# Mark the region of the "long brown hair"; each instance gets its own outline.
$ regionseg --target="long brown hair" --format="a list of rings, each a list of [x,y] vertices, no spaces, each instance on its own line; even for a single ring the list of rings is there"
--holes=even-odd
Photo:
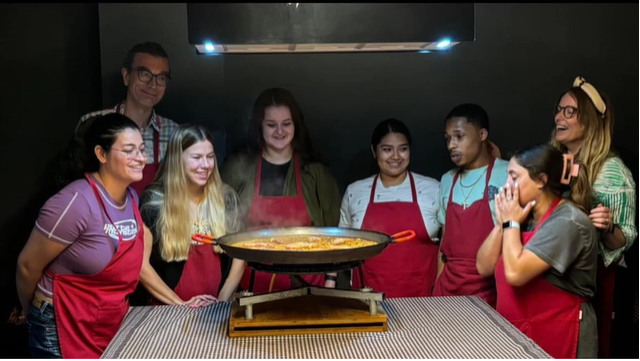
[[[294,134],[292,144],[294,152],[301,158],[307,162],[323,161],[319,153],[315,151],[312,145],[310,136],[307,129],[302,111],[298,103],[292,94],[288,90],[281,88],[271,88],[262,92],[257,98],[253,107],[251,126],[250,132],[251,136],[250,141],[250,151],[258,153],[264,149],[265,145],[264,137],[262,131],[262,125],[264,118],[265,111],[268,107],[275,106],[285,106],[290,110],[294,127]]]
[[[614,121],[612,108],[607,96],[601,92],[598,92],[607,107],[603,115],[596,108],[594,104],[585,91],[578,87],[574,87],[559,97],[557,104],[559,104],[561,98],[564,94],[568,94],[576,101],[578,110],[576,115],[579,123],[584,126],[584,138],[579,151],[575,156],[577,161],[585,166],[590,184],[594,183],[606,159],[612,156],[611,145]],[[554,128],[551,135],[551,145],[565,153],[568,151],[566,147],[555,139],[556,129]]]

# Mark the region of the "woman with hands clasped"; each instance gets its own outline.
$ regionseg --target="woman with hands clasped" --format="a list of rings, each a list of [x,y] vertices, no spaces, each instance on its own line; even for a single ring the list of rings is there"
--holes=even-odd
[[[586,212],[589,207],[589,194],[588,181],[584,169],[573,163],[572,156],[565,156],[549,144],[532,147],[516,152],[509,162],[507,183],[495,197],[497,224],[478,251],[476,265],[479,273],[485,276],[495,275],[497,294],[497,311],[554,358],[597,358],[597,333],[595,312],[588,299],[594,296],[596,285],[597,233]],[[569,199],[562,199],[564,188],[569,186],[573,179],[574,184]]]

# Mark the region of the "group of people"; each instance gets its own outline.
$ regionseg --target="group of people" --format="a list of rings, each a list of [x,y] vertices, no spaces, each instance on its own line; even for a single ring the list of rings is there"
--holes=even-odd
[[[134,46],[125,58],[121,74],[128,93],[125,100],[113,108],[88,114],[79,123],[65,187],[45,203],[18,261],[16,282],[33,357],[98,358],[118,330],[130,304],[202,306],[229,300],[238,288],[260,293],[293,288],[299,281],[288,276],[256,272],[252,281],[244,260],[230,259],[212,242],[192,240],[193,233],[205,234],[214,239],[230,233],[261,228],[305,226],[335,226],[370,230],[390,234],[409,229],[417,233],[413,240],[392,245],[350,273],[303,276],[303,281],[314,286],[360,288],[360,281],[389,297],[477,295],[555,358],[596,357],[606,352],[612,311],[614,266],[624,264],[623,253],[635,240],[635,183],[628,169],[610,149],[613,122],[609,100],[593,86],[580,77],[558,100],[550,143],[519,149],[509,160],[502,160],[497,146],[489,140],[489,118],[485,110],[477,104],[459,104],[444,119],[444,133],[453,168],[438,180],[409,171],[412,137],[407,125],[396,119],[385,119],[374,128],[370,146],[380,172],[349,185],[342,196],[325,160],[313,149],[300,107],[291,93],[278,87],[264,91],[254,103],[250,147],[227,158],[219,169],[210,132],[203,125],[180,125],[155,113],[154,106],[161,100],[170,79],[169,57],[159,44],[145,43]]]

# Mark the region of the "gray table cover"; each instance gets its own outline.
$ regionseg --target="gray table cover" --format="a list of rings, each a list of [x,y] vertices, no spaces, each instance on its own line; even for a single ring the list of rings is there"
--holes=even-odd
[[[388,331],[383,333],[354,333],[228,338],[227,332],[230,303],[218,303],[205,308],[194,309],[180,306],[148,306],[131,308],[119,330],[101,358],[177,358],[182,359],[205,358],[252,358],[314,358],[318,359],[341,358],[347,359],[410,358],[496,358],[501,359],[552,358],[478,297],[432,297],[427,298],[403,298],[386,300],[381,304],[388,316]]]

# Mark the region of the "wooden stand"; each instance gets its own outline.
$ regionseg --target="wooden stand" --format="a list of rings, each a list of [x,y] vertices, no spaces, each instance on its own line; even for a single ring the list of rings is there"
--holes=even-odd
[[[387,330],[387,317],[380,306],[376,315],[370,315],[368,305],[361,300],[311,295],[272,301],[254,305],[252,320],[245,319],[244,307],[239,306],[236,301],[232,303],[229,320],[228,337],[236,337],[334,333],[359,332],[383,332]]]

